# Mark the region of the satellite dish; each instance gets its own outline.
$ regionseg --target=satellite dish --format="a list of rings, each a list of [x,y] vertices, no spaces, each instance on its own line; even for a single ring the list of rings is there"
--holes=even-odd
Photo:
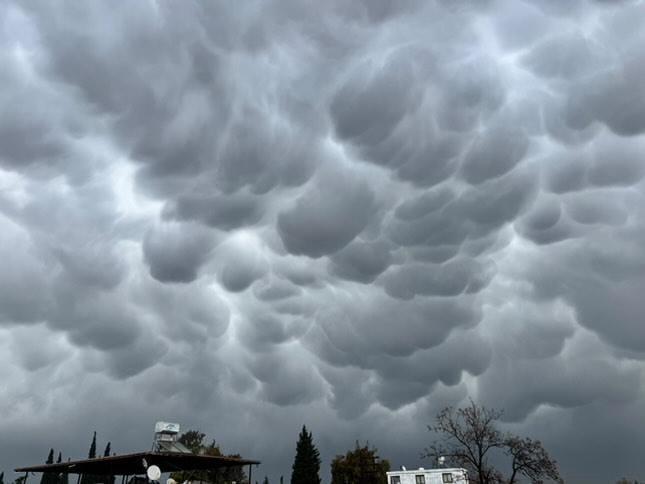
[[[402,465],[401,468],[402,471],[406,471],[407,470],[405,466]]]
[[[440,456],[439,458],[438,456],[438,462],[439,466],[443,466],[445,462],[445,458],[444,456]]]
[[[149,479],[153,481],[157,481],[161,476],[161,471],[159,467],[155,465],[152,465],[147,468],[147,475]]]
[[[166,484],[177,484],[177,483],[174,479],[170,478],[168,478],[166,482]]]

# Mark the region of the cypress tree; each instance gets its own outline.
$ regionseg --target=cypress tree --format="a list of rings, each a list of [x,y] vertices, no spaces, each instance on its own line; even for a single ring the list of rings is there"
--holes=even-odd
[[[307,431],[306,426],[303,425],[296,448],[296,454],[292,468],[291,484],[320,484],[321,482],[319,474],[321,461],[318,449],[314,445],[311,432]]]
[[[92,441],[88,454],[88,458],[90,458],[91,459],[96,457],[96,430],[93,434],[93,438]]]
[[[41,477],[40,484],[53,484],[57,479],[55,474],[51,472],[43,472]],[[49,465],[54,463],[54,451],[52,447],[49,452],[47,459],[45,463]]]
[[[4,484],[4,472],[0,472],[0,484]]]
[[[263,481],[263,484],[269,484],[269,481],[267,476],[266,475]]]
[[[92,440],[88,454],[88,458],[92,459],[96,457],[96,431],[94,431]],[[89,474],[83,474],[80,483],[83,484],[93,484],[97,481],[96,476]]]
[[[111,453],[111,442],[108,442],[105,448],[103,456],[105,457],[109,457]],[[115,480],[115,476],[113,475],[111,476],[107,476],[105,477],[106,481],[105,480],[106,484],[114,484]]]
[[[57,474],[52,484],[63,484],[63,476],[65,476],[65,474]],[[56,463],[58,464],[62,462],[62,453],[59,451],[58,457]]]

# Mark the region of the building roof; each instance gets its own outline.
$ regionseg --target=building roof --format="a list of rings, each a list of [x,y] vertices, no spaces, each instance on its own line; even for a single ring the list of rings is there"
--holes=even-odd
[[[393,475],[422,474],[420,473],[453,473],[453,472],[457,473],[462,472],[467,473],[467,470],[463,468],[418,468],[416,469],[405,469],[389,471],[387,473],[388,476]]]
[[[249,465],[259,465],[259,461],[228,457],[201,455],[172,452],[144,452],[74,461],[17,468],[14,472],[45,472],[79,474],[112,475],[132,475],[145,474],[147,466],[156,465],[164,472],[209,470],[230,467],[239,467]]]

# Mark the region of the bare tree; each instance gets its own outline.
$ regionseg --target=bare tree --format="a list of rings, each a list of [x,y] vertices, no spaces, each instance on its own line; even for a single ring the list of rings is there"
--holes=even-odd
[[[463,408],[447,407],[436,416],[436,425],[428,427],[430,431],[443,435],[443,441],[432,445],[425,449],[424,456],[436,459],[443,456],[456,464],[468,469],[470,473],[474,475],[478,484],[493,484],[499,482],[500,474],[488,463],[489,454],[492,449],[502,448],[505,441],[504,437],[496,428],[494,424],[496,420],[500,418],[502,413],[499,411],[478,406],[471,400],[469,405]]]
[[[437,415],[435,425],[427,428],[440,435],[442,439],[424,450],[423,456],[435,459],[443,456],[453,464],[467,469],[476,484],[517,484],[521,477],[529,479],[534,484],[541,484],[546,480],[562,482],[555,460],[551,459],[541,442],[527,438],[522,438],[509,434],[504,434],[498,430],[496,423],[502,415],[501,411],[478,406],[471,400],[467,407],[459,408],[447,407]],[[511,474],[508,479],[489,462],[494,452],[500,457],[507,455],[510,459]]]
[[[539,441],[528,438],[521,438],[511,435],[506,439],[505,446],[505,451],[511,458],[511,476],[508,481],[509,484],[516,484],[518,476],[522,475],[529,479],[533,484],[542,484],[545,479],[557,482],[562,482],[558,469],[556,461],[552,459]]]

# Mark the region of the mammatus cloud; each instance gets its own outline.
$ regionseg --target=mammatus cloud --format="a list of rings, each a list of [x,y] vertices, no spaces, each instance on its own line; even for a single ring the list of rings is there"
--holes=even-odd
[[[87,435],[95,428],[118,452],[144,448],[155,419],[173,419],[209,433],[227,450],[261,459],[272,480],[289,473],[295,435],[303,422],[313,429],[325,459],[367,438],[397,465],[413,465],[429,438],[424,428],[439,408],[471,398],[505,410],[506,424],[543,440],[560,462],[568,482],[601,482],[645,474],[638,451],[644,440],[633,422],[643,418],[645,240],[645,38],[643,1],[527,0],[396,2],[378,1],[308,4],[292,1],[233,4],[149,2],[123,5],[99,2],[54,7],[46,2],[0,4],[0,320],[0,431],[10,437],[0,444],[0,471],[39,460],[51,445],[73,457],[84,455]]]

